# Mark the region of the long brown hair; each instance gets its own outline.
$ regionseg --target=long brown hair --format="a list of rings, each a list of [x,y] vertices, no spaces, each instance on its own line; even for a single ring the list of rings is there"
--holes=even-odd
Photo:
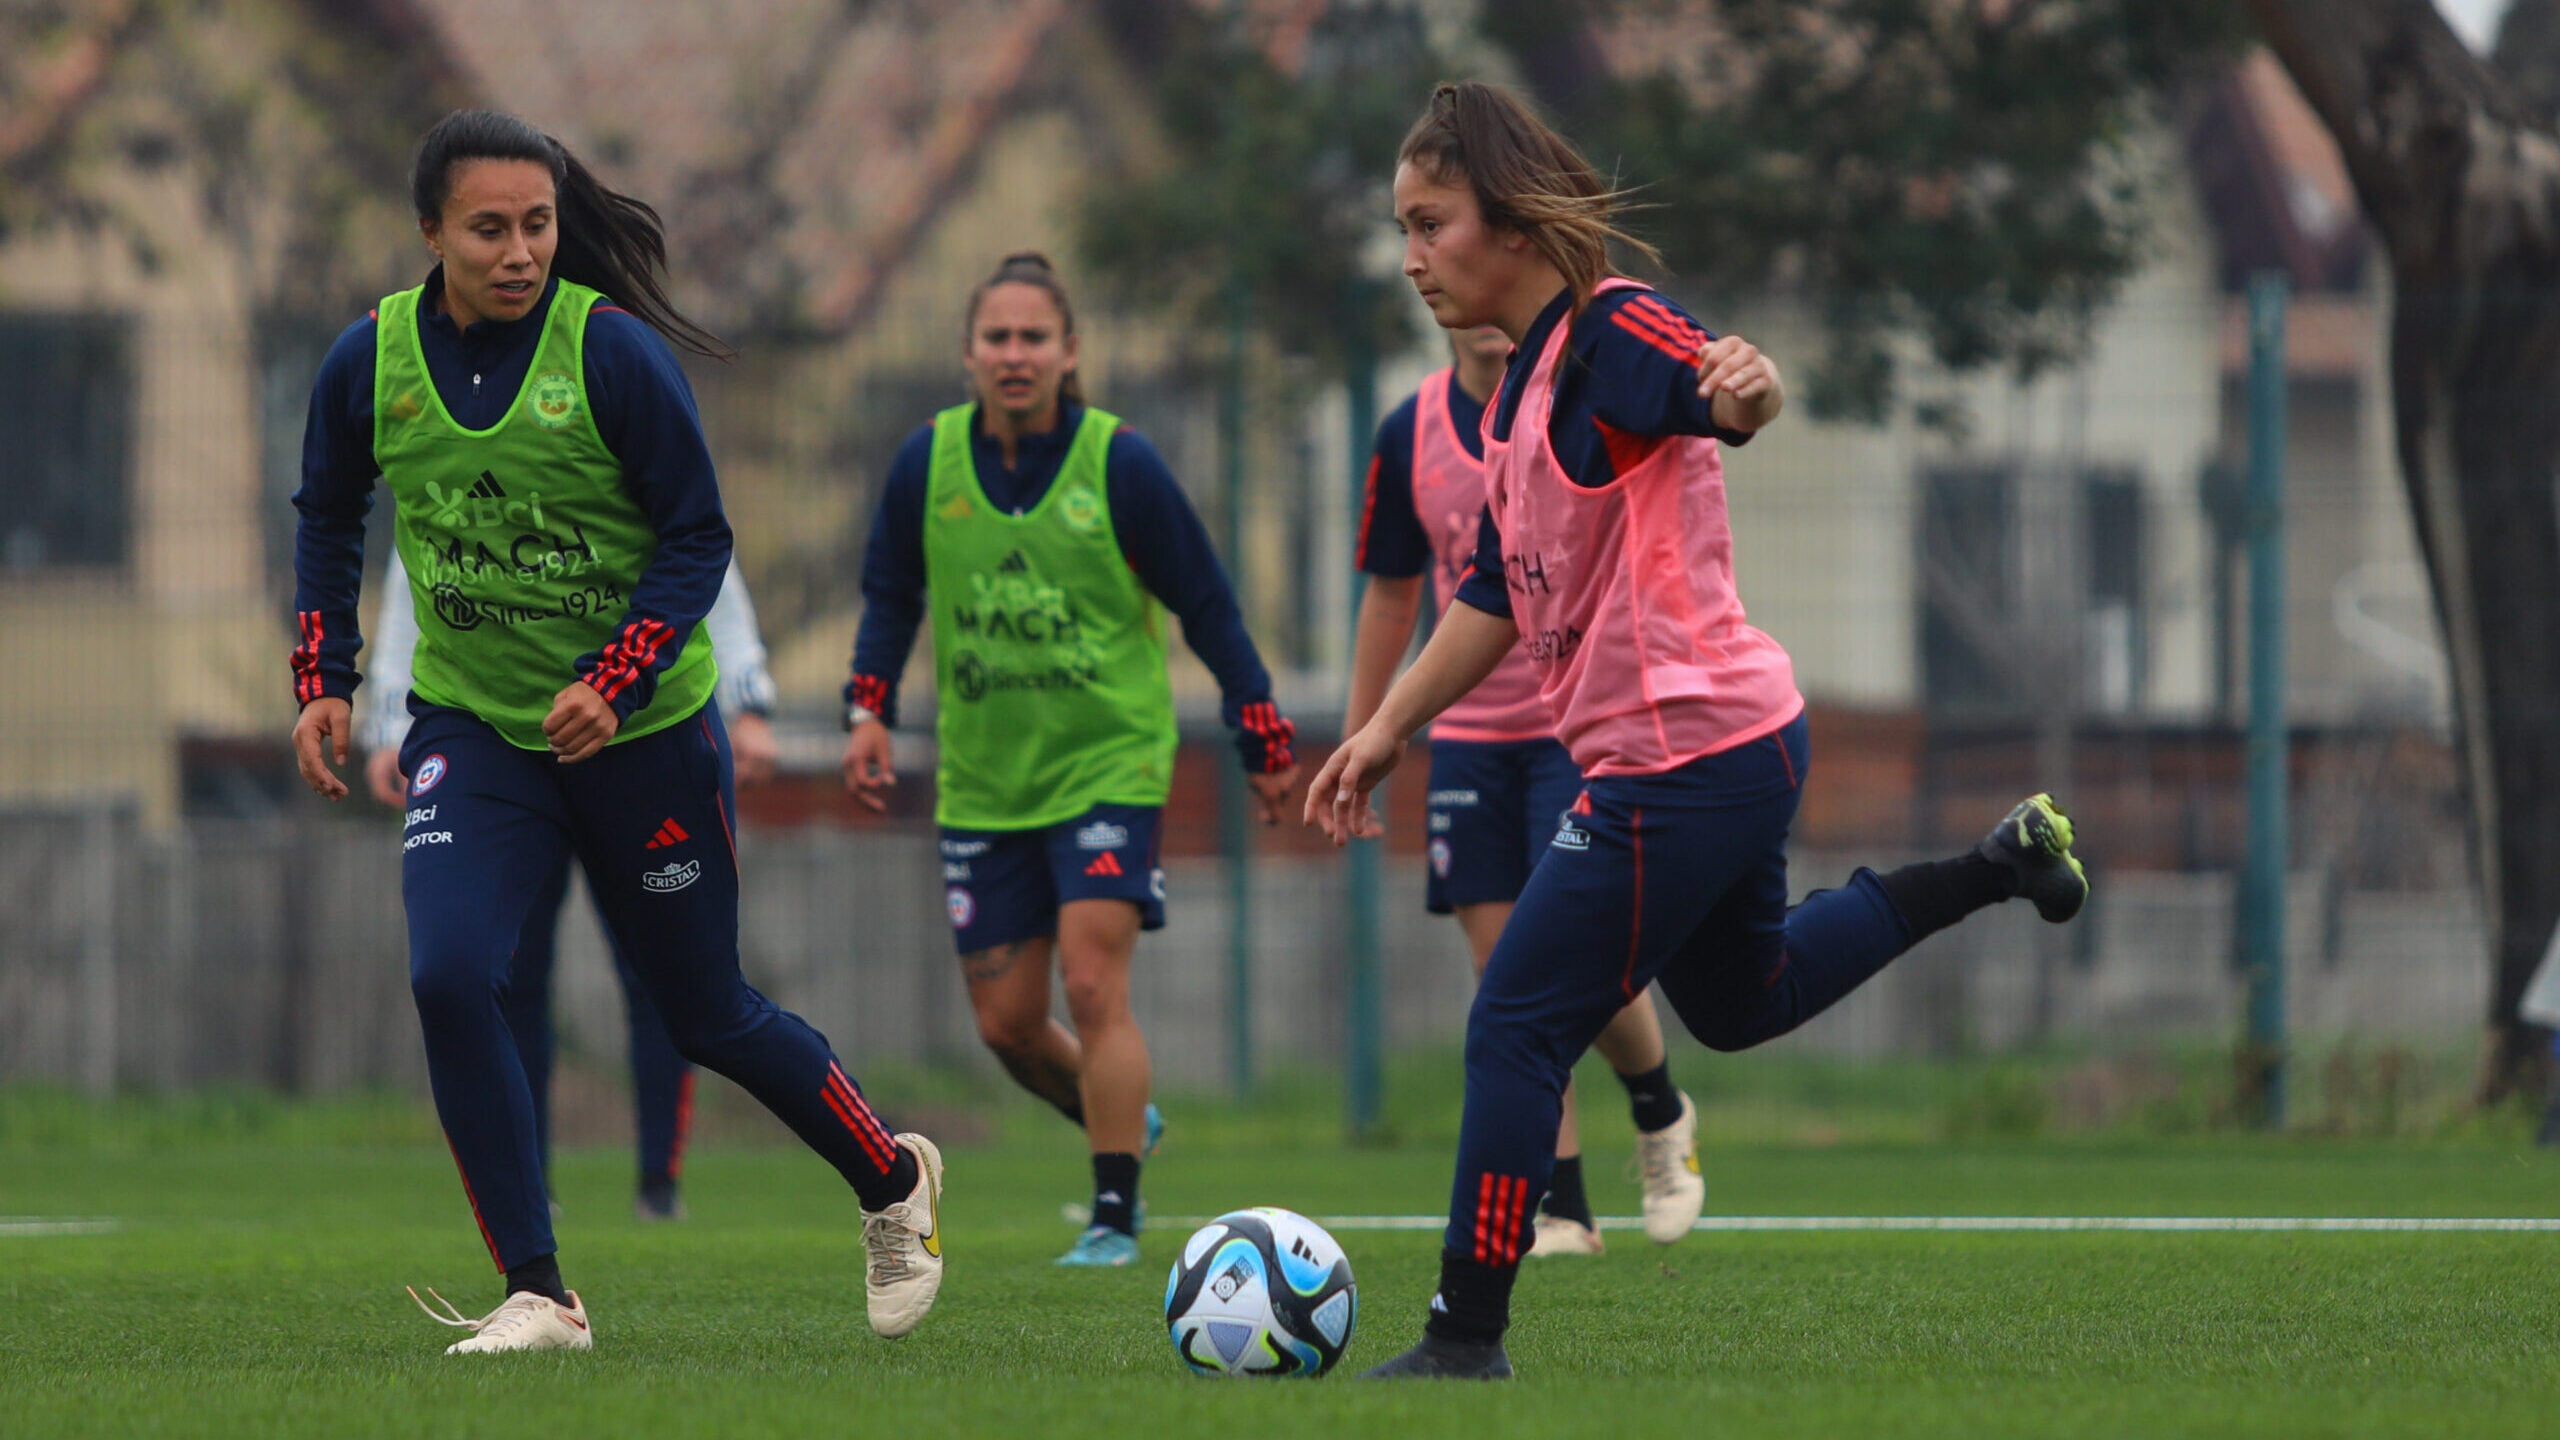
[[[559,243],[551,268],[552,275],[595,289],[676,344],[708,358],[732,359],[735,350],[675,309],[661,283],[667,255],[660,215],[648,204],[605,187],[568,148],[517,116],[482,109],[450,112],[421,139],[410,180],[414,210],[421,221],[439,218],[452,189],[452,171],[463,162],[482,159],[526,160],[550,170],[557,194]]]
[[[1487,224],[1523,233],[1568,282],[1576,315],[1589,303],[1600,281],[1617,273],[1610,264],[1607,245],[1614,240],[1660,264],[1659,252],[1612,221],[1627,205],[1627,192],[1605,185],[1592,165],[1514,93],[1493,84],[1468,81],[1440,84],[1402,142],[1397,158],[1440,185],[1469,184]]]
[[[986,294],[998,286],[1008,284],[1027,284],[1047,292],[1060,313],[1063,337],[1076,335],[1075,311],[1050,259],[1037,250],[1024,250],[1007,255],[990,275],[971,291],[964,315],[963,338],[965,348],[973,338],[975,317]],[[1061,403],[1085,404],[1078,370],[1069,370],[1063,376],[1059,392]]]

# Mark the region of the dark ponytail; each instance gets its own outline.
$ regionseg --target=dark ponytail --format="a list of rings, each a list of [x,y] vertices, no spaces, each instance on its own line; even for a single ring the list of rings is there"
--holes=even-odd
[[[1077,334],[1074,309],[1051,261],[1040,251],[1026,250],[1007,255],[986,279],[972,290],[965,311],[963,333],[964,348],[970,341],[980,304],[987,292],[1006,283],[1031,285],[1048,293],[1059,311],[1064,337]],[[1064,375],[1059,394],[1063,403],[1085,404],[1078,371],[1071,370]]]
[[[559,243],[550,271],[560,278],[591,287],[643,320],[674,344],[708,358],[731,359],[736,352],[710,332],[683,316],[668,298],[660,281],[667,257],[660,215],[648,204],[605,187],[565,146],[515,115],[483,110],[462,110],[446,115],[421,140],[412,174],[412,202],[420,220],[437,220],[450,193],[453,168],[460,163],[478,159],[522,160],[544,165],[552,174],[557,195]]]

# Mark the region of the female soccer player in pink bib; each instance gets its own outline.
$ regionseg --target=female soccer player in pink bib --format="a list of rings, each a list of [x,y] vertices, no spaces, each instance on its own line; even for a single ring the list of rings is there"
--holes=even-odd
[[[1433,374],[1382,422],[1367,473],[1356,561],[1368,579],[1357,626],[1343,733],[1355,733],[1374,714],[1412,638],[1426,571],[1442,614],[1474,561],[1486,491],[1481,419],[1501,380],[1512,341],[1489,324],[1452,335],[1456,363]],[[1560,742],[1524,645],[1515,644],[1489,677],[1432,721],[1426,818],[1427,909],[1456,916],[1480,976],[1530,873],[1584,784],[1580,769]],[[1645,1228],[1650,1239],[1668,1245],[1687,1235],[1702,1209],[1705,1189],[1695,1156],[1695,1107],[1670,1080],[1660,1021],[1648,991],[1640,991],[1594,1041],[1626,1092],[1635,1126]],[[1529,1256],[1591,1256],[1605,1250],[1585,1187],[1573,1092],[1568,1086],[1547,1195],[1535,1219]]]
[[[1403,269],[1444,328],[1498,325],[1516,347],[1482,430],[1487,497],[1475,563],[1422,655],[1315,777],[1305,814],[1337,843],[1378,832],[1369,792],[1399,761],[1410,736],[1491,674],[1516,645],[1527,652],[1556,732],[1585,777],[1491,954],[1467,1025],[1465,1107],[1439,1286],[1420,1342],[1370,1375],[1505,1378],[1510,1292],[1549,1173],[1569,1068],[1617,1013],[1655,981],[1690,1032],[1718,1051],[1745,1049],[1797,1028],[1925,936],[1989,905],[2024,895],[2052,922],[2075,916],[2088,893],[2066,818],[2041,794],[2022,802],[1971,852],[1881,875],[1861,868],[1846,885],[1788,907],[1784,844],[1809,763],[1803,707],[1786,650],[1747,622],[1735,588],[1720,455],[1778,417],[1784,392],[1776,365],[1745,340],[1709,334],[1672,301],[1609,270],[1613,199],[1586,160],[1506,91],[1472,83],[1440,86],[1400,149],[1393,200],[1407,242]]]

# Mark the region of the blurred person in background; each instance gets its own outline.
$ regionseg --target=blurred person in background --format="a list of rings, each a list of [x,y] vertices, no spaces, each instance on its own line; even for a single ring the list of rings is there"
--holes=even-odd
[[[1374,1378],[1509,1378],[1504,1338],[1531,1210],[1546,1189],[1570,1068],[1609,1022],[1653,982],[1699,1041],[1721,1052],[1749,1048],[1800,1027],[1926,936],[1990,905],[2025,895],[2048,922],[2076,916],[2088,893],[2068,822],[2043,794],[2028,798],[1965,855],[1852,878],[1789,907],[1785,845],[1809,761],[1803,705],[1785,649],[1746,621],[1735,587],[1719,443],[1740,441],[1775,420],[1785,400],[1777,366],[1740,337],[1713,335],[1661,294],[1613,273],[1608,244],[1633,242],[1610,219],[1618,201],[1583,157],[1507,90],[1473,82],[1439,87],[1401,146],[1392,188],[1408,278],[1445,329],[1498,325],[1515,347],[1483,432],[1488,491],[1474,564],[1422,654],[1315,776],[1304,813],[1338,844],[1378,833],[1368,795],[1402,758],[1408,738],[1491,675],[1524,642],[1562,741],[1586,776],[1489,957],[1468,1021],[1464,1112],[1437,1289],[1418,1345],[1368,1372]]]
[[[693,1115],[695,1072],[680,1054],[607,923],[602,928],[625,1001],[638,1159],[633,1211],[643,1222],[684,1218],[679,1183]],[[408,780],[398,768],[399,751],[411,725],[407,704],[419,628],[405,567],[395,546],[384,571],[383,593],[364,659],[368,667],[358,742],[367,749],[366,778],[373,798],[396,809],[405,806]],[[733,557],[704,625],[719,676],[714,698],[728,727],[737,785],[752,786],[772,777],[777,753],[769,720],[774,692],[751,598]],[[550,880],[541,888],[517,942],[501,1004],[525,1070],[534,1105],[534,1128],[547,1182],[551,1162],[550,1090],[555,1050],[551,1013],[560,914],[567,894],[571,856],[563,850]]]
[[[1354,734],[1374,715],[1416,628],[1426,571],[1443,615],[1475,557],[1485,489],[1481,427],[1484,409],[1502,380],[1512,342],[1490,324],[1452,335],[1455,364],[1435,372],[1381,421],[1368,468],[1355,560],[1367,580],[1358,618],[1343,733]],[[1560,742],[1524,646],[1516,644],[1488,677],[1431,722],[1427,803],[1427,909],[1457,916],[1479,977],[1528,877],[1583,785],[1581,770]],[[1637,1135],[1645,1232],[1659,1244],[1685,1236],[1702,1211],[1705,1188],[1695,1155],[1695,1106],[1670,1080],[1660,1022],[1649,991],[1638,992],[1593,1042],[1626,1090]],[[1549,1186],[1535,1221],[1531,1257],[1604,1253],[1584,1179],[1572,1083],[1568,1081]]]
[[[906,1334],[929,1310],[941,1283],[940,1156],[927,1138],[889,1133],[816,1031],[754,990],[739,973],[732,758],[702,628],[731,558],[732,540],[690,388],[664,337],[712,357],[728,351],[672,307],[663,290],[664,239],[655,210],[605,187],[559,143],[511,115],[461,110],[420,141],[409,197],[435,268],[343,333],[324,360],[309,405],[296,544],[295,750],[303,779],[325,799],[341,799],[350,742],[364,529],[377,477],[389,491],[419,629],[400,772],[408,776],[402,866],[412,984],[438,1113],[505,1293],[498,1307],[475,1321],[446,1303],[440,1320],[475,1332],[447,1353],[591,1347],[590,1317],[559,1269],[528,1075],[501,1005],[519,935],[566,855],[577,855],[605,921],[685,1057],[743,1086],[840,1172],[860,1200],[869,1323],[881,1335]]]
[[[1264,824],[1272,823],[1296,776],[1292,727],[1272,703],[1270,682],[1206,532],[1153,444],[1082,397],[1074,309],[1047,258],[1028,251],[1008,256],[967,299],[961,353],[973,396],[911,433],[892,461],[865,554],[862,614],[847,692],[846,784],[865,805],[885,809],[899,678],[927,613],[933,624],[939,747],[936,811],[949,916],[981,1037],[1016,1082],[1088,1132],[1095,1189],[1089,1224],[1058,1264],[1123,1267],[1138,1259],[1140,1165],[1162,1135],[1145,1041],[1130,1010],[1130,974],[1138,933],[1164,925],[1160,830],[1178,740],[1163,630],[1167,610],[1214,677]],[[1072,1029],[1052,1019],[1052,962],[1062,981]]]

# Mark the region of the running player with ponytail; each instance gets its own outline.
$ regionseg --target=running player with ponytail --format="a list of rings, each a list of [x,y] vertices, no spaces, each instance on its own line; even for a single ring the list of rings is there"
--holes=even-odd
[[[863,612],[848,687],[846,784],[862,802],[879,809],[891,783],[897,681],[929,612],[937,674],[937,816],[948,910],[981,1037],[1016,1081],[1088,1133],[1095,1186],[1090,1225],[1058,1263],[1122,1267],[1137,1261],[1139,1168],[1160,1133],[1147,1048],[1129,1007],[1136,937],[1165,923],[1158,838],[1177,742],[1163,627],[1168,610],[1214,677],[1263,821],[1271,824],[1296,777],[1291,724],[1275,710],[1266,673],[1205,530],[1153,444],[1082,397],[1074,309],[1049,260],[1029,251],[1008,256],[968,298],[961,355],[974,395],[912,433],[892,461],[865,555]],[[1051,1018],[1054,959],[1072,1029]]]
[[[1493,949],[1469,1017],[1464,1112],[1438,1288],[1419,1344],[1369,1372],[1374,1377],[1508,1378],[1503,1340],[1531,1211],[1546,1187],[1569,1067],[1636,994],[1655,981],[1692,1035],[1718,1051],[1746,1049],[1801,1026],[1927,935],[1992,904],[2023,895],[2051,922],[2071,919],[2088,893],[2068,822],[2044,795],[2029,797],[1969,853],[1880,875],[1868,869],[1790,909],[1783,848],[1809,764],[1803,706],[1785,650],[1747,622],[1736,594],[1719,443],[1740,443],[1779,416],[1784,394],[1777,366],[1740,337],[1712,335],[1662,295],[1611,273],[1614,196],[1580,154],[1503,89],[1475,83],[1440,86],[1399,150],[1394,213],[1407,238],[1404,270],[1444,328],[1498,325],[1516,347],[1484,429],[1488,499],[1474,568],[1422,654],[1312,782],[1305,814],[1338,844],[1378,830],[1368,797],[1419,728],[1470,691],[1524,642],[1561,739],[1586,777]]]
[[[731,535],[689,387],[662,335],[708,357],[727,350],[671,306],[659,281],[665,246],[655,211],[605,187],[556,141],[511,115],[469,110],[446,116],[420,143],[411,196],[435,269],[339,337],[314,384],[298,495],[294,743],[302,778],[327,799],[343,798],[349,741],[364,526],[377,477],[390,492],[419,628],[400,771],[408,777],[402,863],[412,979],[435,1101],[478,1227],[504,1280],[503,1301],[483,1318],[437,1317],[475,1332],[447,1353],[591,1347],[590,1317],[558,1266],[527,1073],[502,1011],[511,954],[542,889],[568,853],[579,858],[599,909],[684,1055],[751,1092],[846,1178],[861,1203],[869,1323],[881,1335],[906,1334],[929,1310],[941,1281],[940,1156],[923,1136],[889,1134],[816,1031],[748,986],[739,971],[732,756],[716,702],[711,649],[700,633],[730,559]]]
[[[1416,626],[1426,571],[1442,614],[1474,560],[1485,485],[1480,421],[1503,376],[1511,339],[1489,324],[1451,335],[1456,363],[1436,372],[1381,422],[1366,481],[1356,561],[1368,579],[1357,620],[1344,734],[1356,733],[1374,715]],[[1582,785],[1580,769],[1559,742],[1524,648],[1516,645],[1490,677],[1432,722],[1426,817],[1426,905],[1434,913],[1455,914],[1479,977],[1531,871]],[[1649,991],[1639,992],[1593,1042],[1625,1088],[1636,1129],[1645,1231],[1656,1243],[1672,1244],[1687,1233],[1703,1208],[1704,1188],[1695,1156],[1695,1107],[1670,1080],[1659,1018]],[[1572,1085],[1568,1082],[1550,1185],[1535,1220],[1531,1257],[1598,1255],[1606,1250],[1586,1191]]]

